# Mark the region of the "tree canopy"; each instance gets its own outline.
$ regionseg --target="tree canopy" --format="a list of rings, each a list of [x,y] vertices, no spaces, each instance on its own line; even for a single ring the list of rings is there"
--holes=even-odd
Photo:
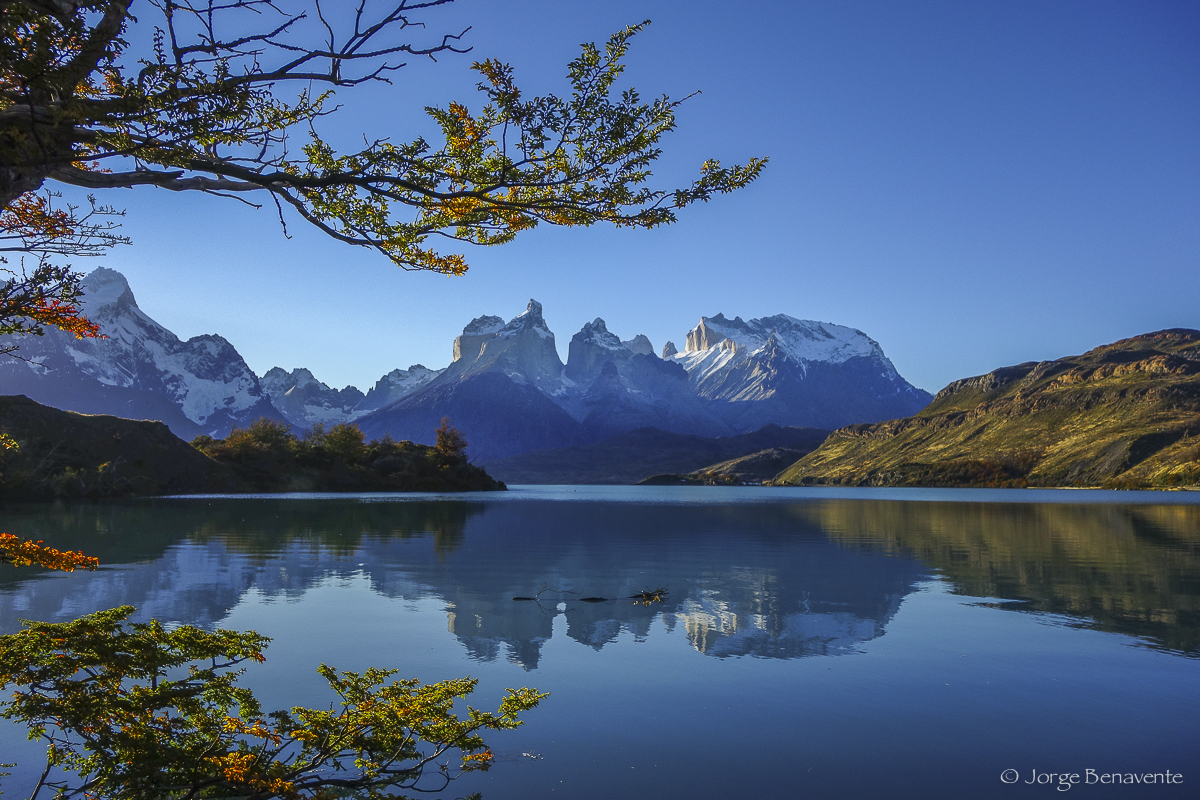
[[[464,51],[463,31],[425,39],[423,15],[453,0],[397,0],[323,5],[317,0],[0,0],[0,201],[5,207],[52,181],[98,190],[141,185],[273,201],[283,220],[285,208],[341,241],[374,248],[403,268],[460,274],[468,268],[463,254],[436,250],[436,240],[487,245],[502,244],[542,222],[572,226],[602,222],[646,228],[672,223],[682,207],[746,185],[760,175],[765,158],[729,167],[706,160],[692,184],[670,191],[649,186],[662,135],[674,129],[678,101],[664,95],[647,101],[633,88],[616,91],[630,40],[646,23],[629,26],[600,46],[586,43],[567,69],[570,94],[528,96],[518,87],[511,67],[492,58],[473,63],[483,104],[473,111],[460,101],[425,109],[440,129],[441,141],[364,137],[365,147],[357,152],[339,153],[318,132],[323,117],[338,113],[333,93],[392,79],[408,58]],[[132,27],[153,28],[152,47],[137,53],[127,40]]]

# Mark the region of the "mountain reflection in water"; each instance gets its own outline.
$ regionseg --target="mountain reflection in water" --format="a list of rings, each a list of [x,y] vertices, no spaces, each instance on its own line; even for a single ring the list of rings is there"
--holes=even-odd
[[[599,650],[626,632],[644,639],[657,619],[671,631],[681,626],[694,649],[717,658],[746,655],[782,659],[847,652],[881,635],[906,596],[935,569],[960,594],[1020,602],[1017,608],[1062,615],[1076,622],[1139,637],[1155,647],[1195,655],[1200,646],[1200,506],[1057,505],[828,500],[719,505],[467,500],[375,501],[344,499],[187,499],[125,504],[29,508],[8,513],[6,531],[99,556],[107,568],[97,573],[40,576],[32,570],[0,572],[0,631],[14,631],[20,618],[63,620],[101,608],[132,603],[141,618],[214,626],[251,590],[270,597],[297,598],[320,580],[364,575],[372,591],[390,598],[444,600],[449,630],[477,661],[505,658],[534,670],[560,616],[569,638]],[[581,603],[579,597],[623,598],[659,586],[670,592],[663,604]],[[547,586],[538,603],[512,601]]]

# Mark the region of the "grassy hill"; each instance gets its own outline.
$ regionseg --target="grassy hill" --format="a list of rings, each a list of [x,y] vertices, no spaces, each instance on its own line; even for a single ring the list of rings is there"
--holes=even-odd
[[[933,402],[916,416],[874,424],[849,426],[834,432],[823,445],[782,472],[773,482],[780,485],[999,486],[1100,486],[1108,488],[1168,488],[1200,485],[1200,330],[1171,329],[1118,341],[1077,356],[998,369],[985,375],[954,382],[938,393]]]

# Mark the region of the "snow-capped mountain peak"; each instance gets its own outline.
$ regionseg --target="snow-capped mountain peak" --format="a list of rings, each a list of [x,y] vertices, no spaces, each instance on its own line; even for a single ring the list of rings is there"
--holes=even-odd
[[[397,401],[429,383],[445,370],[430,370],[418,363],[407,370],[396,369],[381,377],[366,394],[354,386],[348,386],[338,391],[318,380],[309,369],[298,368],[288,372],[278,367],[271,368],[261,379],[263,388],[279,411],[294,425],[305,428],[318,423],[327,426],[348,422]]]
[[[783,314],[744,321],[739,317],[729,320],[721,313],[711,317],[702,317],[700,323],[687,334],[685,353],[694,353],[708,350],[727,340],[749,352],[759,351],[773,335],[779,350],[798,362],[815,361],[837,364],[859,357],[878,357],[886,360],[878,344],[859,330],[830,323],[802,320]]]
[[[67,410],[161,419],[182,437],[189,439],[203,432],[224,437],[232,425],[243,425],[260,416],[281,418],[263,392],[258,380],[230,342],[217,335],[200,335],[184,341],[141,311],[125,277],[116,270],[100,267],[81,280],[81,308],[106,338],[78,340],[63,331],[51,330],[41,337],[24,337],[19,343],[22,356],[30,361],[2,364],[0,379],[4,393],[24,393],[31,398]]]
[[[687,335],[685,351],[663,356],[684,367],[697,394],[710,400],[730,402],[730,409],[741,408],[746,412],[731,415],[732,421],[744,417],[747,425],[770,420],[759,411],[749,411],[754,403],[762,409],[784,406],[792,409],[793,419],[805,419],[805,424],[834,428],[850,415],[860,418],[899,416],[916,412],[928,402],[928,394],[906,383],[875,341],[857,329],[830,323],[802,320],[783,314],[748,320],[717,315],[703,318]],[[848,381],[859,387],[854,395],[838,399],[826,386]]]
[[[623,349],[623,344],[618,336],[608,331],[605,321],[598,316],[591,322],[585,324],[574,338],[584,341],[609,350],[618,350]]]
[[[499,332],[504,326],[504,321],[502,317],[485,315],[473,319],[463,330],[463,335],[486,335]]]
[[[89,318],[102,308],[115,304],[136,307],[136,301],[126,278],[118,271],[101,267],[96,269],[82,280],[80,285],[82,290],[81,305],[85,315]]]
[[[541,304],[531,298],[525,310],[497,329],[496,323],[501,318],[488,316],[475,318],[454,341],[454,359],[445,380],[456,380],[486,372],[500,372],[516,383],[536,386],[540,391],[551,394],[561,391],[563,366],[555,348],[555,337],[545,323]]]
[[[605,321],[598,317],[591,322],[587,323],[573,336],[569,346],[569,351],[565,374],[571,381],[580,381],[599,373],[606,361],[612,361],[623,366],[633,355],[653,355],[653,348],[648,338],[640,334],[630,340],[624,341],[608,330]]]

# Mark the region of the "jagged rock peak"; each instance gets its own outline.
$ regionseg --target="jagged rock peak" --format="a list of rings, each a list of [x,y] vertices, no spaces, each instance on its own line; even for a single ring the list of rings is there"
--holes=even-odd
[[[675,356],[679,351],[673,341],[667,341],[662,350],[661,358],[665,360]]]
[[[546,325],[543,316],[543,305],[534,299],[529,300],[526,310],[509,321],[500,331],[500,335],[505,336],[516,335],[527,330],[536,330],[542,337],[553,336]]]
[[[303,368],[296,368],[289,372],[280,367],[276,366],[266,372],[262,377],[260,383],[269,395],[283,394],[294,387],[303,388],[310,385],[318,385],[324,387],[323,383],[317,380],[310,370]]]
[[[587,332],[593,332],[608,333],[605,321],[602,318],[598,317],[589,323],[585,323],[581,329],[580,333]]]
[[[636,354],[645,355],[649,355],[653,354],[653,347],[649,339],[643,334],[638,334],[633,339],[621,342],[622,345]]]
[[[473,319],[463,330],[463,335],[467,336],[474,335],[486,335],[498,332],[504,327],[504,321],[502,317],[485,315]],[[414,365],[414,367],[418,367],[425,368],[419,365]]]
[[[413,364],[407,370],[395,369],[381,377],[370,392],[383,392],[392,394],[392,399],[397,399],[400,395],[395,395],[395,390],[402,390],[403,395],[409,393],[431,381],[445,371],[445,369],[432,370],[421,364]]]
[[[593,343],[611,350],[621,349],[622,345],[619,337],[607,330],[605,321],[598,317],[591,322],[585,323],[578,333],[574,335],[572,341]]]
[[[423,375],[427,373],[435,373],[440,374],[441,370],[431,370],[422,364],[413,364],[407,370],[395,369],[383,376],[380,380],[384,380],[394,383],[418,375]]]
[[[649,355],[653,353],[653,346],[645,335],[639,334],[630,340],[624,341],[607,329],[605,321],[598,317],[591,322],[585,323],[578,333],[573,337],[572,341],[587,342],[599,345],[610,350],[628,350],[635,354]]]

